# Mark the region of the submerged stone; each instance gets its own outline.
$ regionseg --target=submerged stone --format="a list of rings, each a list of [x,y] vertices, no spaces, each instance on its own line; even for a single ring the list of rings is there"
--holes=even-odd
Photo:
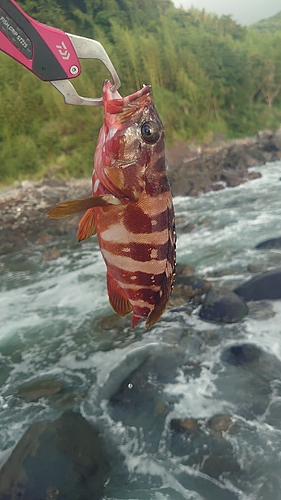
[[[281,269],[275,269],[275,270],[262,274],[253,278],[235,289],[235,293],[241,297],[246,301],[271,300],[281,299]]]
[[[215,414],[208,422],[208,424],[211,430],[214,434],[218,434],[221,435],[223,431],[224,432],[230,431],[228,432],[233,433],[235,428],[231,416],[228,414]]]
[[[58,500],[97,500],[103,497],[103,490],[107,477],[107,463],[101,439],[96,428],[84,419],[81,415],[68,411],[55,421],[46,420],[32,424],[17,445],[6,463],[0,472],[0,496],[1,500]]]
[[[199,427],[198,422],[196,419],[192,418],[184,418],[182,419],[172,419],[170,423],[171,429],[177,432],[183,432],[189,435],[197,434],[199,431]]]
[[[228,347],[222,352],[221,357],[222,361],[230,364],[236,366],[241,365],[255,361],[259,360],[262,354],[262,352],[257,346],[253,344],[249,344],[245,343],[240,345],[235,345]]]
[[[212,321],[220,323],[234,323],[243,319],[248,314],[248,308],[244,301],[234,293],[224,288],[217,288],[219,289],[212,288],[205,296],[199,315],[203,320]]]
[[[46,379],[44,380],[39,380],[31,384],[25,385],[20,388],[17,394],[19,398],[20,398],[27,402],[36,402],[42,397],[47,397],[58,394],[62,391],[63,387],[61,381],[54,379]]]

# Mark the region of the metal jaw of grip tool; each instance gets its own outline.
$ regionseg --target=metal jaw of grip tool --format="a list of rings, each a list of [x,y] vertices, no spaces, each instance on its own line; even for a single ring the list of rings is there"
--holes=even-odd
[[[49,81],[58,90],[62,93],[66,104],[94,106],[102,105],[102,98],[91,98],[79,96],[70,80],[79,76],[81,72],[81,67],[79,59],[98,59],[105,65],[113,80],[112,92],[116,91],[121,85],[118,75],[111,61],[104,48],[98,41],[67,33],[55,28],[42,24],[28,16],[14,0],[0,0],[0,49],[20,63],[43,81]]]

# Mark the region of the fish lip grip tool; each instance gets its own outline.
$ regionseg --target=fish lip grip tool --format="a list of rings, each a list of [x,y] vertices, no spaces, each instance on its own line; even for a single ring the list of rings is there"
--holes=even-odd
[[[64,32],[56,28],[40,23],[27,15],[19,5],[13,0],[0,0],[0,49],[20,63],[42,80],[50,82],[55,88],[61,92],[67,104],[94,106],[102,105],[102,98],[91,98],[79,96],[70,80],[79,76],[81,72],[81,67],[79,59],[98,59],[103,63],[111,75],[113,82],[112,92],[116,91],[121,85],[118,75],[109,57],[104,48],[98,41]]]

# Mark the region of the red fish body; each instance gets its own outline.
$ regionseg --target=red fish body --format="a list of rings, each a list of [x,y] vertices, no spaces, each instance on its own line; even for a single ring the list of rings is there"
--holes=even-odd
[[[165,309],[173,286],[175,261],[175,237],[174,214],[170,186],[166,173],[164,129],[154,105],[150,86],[145,86],[139,91],[122,99],[118,92],[111,93],[111,82],[105,81],[103,90],[104,122],[100,132],[94,160],[94,170],[92,178],[92,198],[85,200],[74,200],[57,205],[48,213],[51,217],[60,218],[87,209],[79,224],[78,237],[80,241],[96,233],[102,254],[107,267],[107,285],[110,304],[116,312],[122,316],[133,311],[132,328],[142,320],[146,319],[146,328],[152,326],[159,318]]]

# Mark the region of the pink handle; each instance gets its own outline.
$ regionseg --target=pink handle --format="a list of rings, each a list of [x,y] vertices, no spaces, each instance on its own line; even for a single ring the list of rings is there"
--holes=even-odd
[[[19,62],[43,80],[47,81],[51,81],[74,78],[78,76],[81,72],[81,67],[74,48],[67,34],[60,30],[40,23],[34,20],[21,9],[14,0],[0,0],[0,49],[7,54]]]

